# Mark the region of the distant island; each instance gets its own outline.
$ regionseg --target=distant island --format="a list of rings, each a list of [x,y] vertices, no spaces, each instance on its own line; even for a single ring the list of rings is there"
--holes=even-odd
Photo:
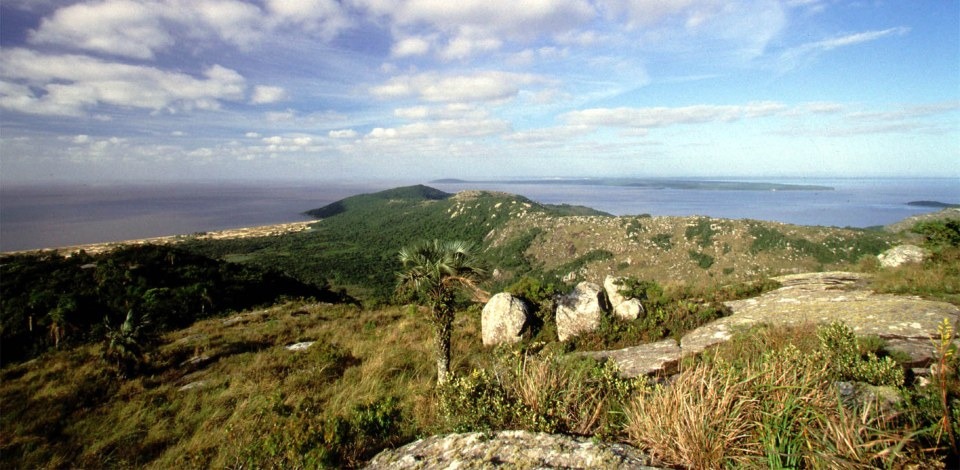
[[[829,186],[759,182],[704,180],[667,179],[651,178],[570,178],[476,181],[447,178],[430,181],[434,184],[480,184],[484,183],[497,184],[574,185],[599,186],[611,186],[632,187],[652,189],[709,190],[762,191],[831,191],[835,189]]]
[[[920,200],[922,201],[912,201],[907,203],[907,205],[912,206],[920,207],[939,208],[960,208],[960,204],[956,204],[946,203],[937,201]]]

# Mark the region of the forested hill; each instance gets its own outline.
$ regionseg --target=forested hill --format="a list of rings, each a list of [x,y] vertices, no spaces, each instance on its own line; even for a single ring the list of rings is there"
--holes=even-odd
[[[562,216],[579,215],[610,216],[605,213],[581,206],[539,204],[522,196],[494,192],[472,191],[451,194],[418,184],[375,193],[353,196],[306,213],[322,219],[311,230],[286,236],[216,241],[197,241],[184,244],[186,248],[205,255],[280,269],[284,272],[306,282],[322,284],[328,282],[362,297],[384,300],[390,298],[399,266],[396,254],[401,247],[423,240],[435,239],[460,239],[482,246],[487,235],[524,216]],[[484,252],[492,265],[499,265],[501,260],[523,258],[522,251],[498,249]]]

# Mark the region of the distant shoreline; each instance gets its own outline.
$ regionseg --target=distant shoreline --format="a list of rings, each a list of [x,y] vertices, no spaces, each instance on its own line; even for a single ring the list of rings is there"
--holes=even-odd
[[[276,224],[203,232],[187,235],[182,234],[107,242],[74,245],[59,247],[43,248],[0,252],[0,255],[8,255],[46,253],[52,253],[69,256],[83,251],[90,255],[105,253],[119,248],[136,245],[169,245],[194,240],[214,240],[237,239],[268,236],[276,236],[308,230],[310,225],[315,224],[317,220]]]
[[[500,180],[478,181],[445,178],[428,182],[434,184],[500,184],[509,185],[513,184],[538,185],[575,185],[598,186],[613,186],[649,189],[708,190],[727,191],[834,191],[832,186],[779,183],[712,180],[681,179],[641,178],[569,178]]]

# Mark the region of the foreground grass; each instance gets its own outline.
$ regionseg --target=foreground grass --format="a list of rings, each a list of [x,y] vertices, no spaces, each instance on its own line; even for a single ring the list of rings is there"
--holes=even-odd
[[[5,468],[120,467],[176,468],[274,466],[286,467],[351,466],[385,446],[396,444],[437,427],[433,395],[435,371],[430,360],[432,337],[419,311],[399,308],[365,311],[353,307],[292,303],[262,311],[249,312],[229,319],[208,320],[166,336],[148,359],[147,371],[131,380],[120,379],[101,363],[96,345],[50,353],[34,361],[5,368],[0,386],[0,460]],[[479,349],[479,323],[463,319],[455,326],[455,368],[474,368],[472,349]],[[318,342],[304,351],[287,351],[284,346],[307,340]]]
[[[138,376],[124,380],[101,361],[98,344],[47,353],[34,361],[5,367],[0,378],[0,464],[5,468],[265,468],[354,467],[380,450],[427,435],[452,431],[513,429],[574,434],[630,443],[672,465],[701,468],[730,466],[827,468],[876,466],[938,468],[957,464],[952,434],[960,433],[960,389],[955,350],[945,329],[936,374],[928,385],[902,377],[902,368],[890,367],[880,341],[856,339],[839,329],[826,342],[817,328],[753,328],[698,360],[689,361],[669,385],[618,378],[613,368],[564,352],[565,346],[535,336],[514,347],[491,350],[481,347],[479,308],[459,312],[454,328],[452,369],[457,375],[447,387],[436,391],[431,332],[424,313],[411,306],[368,309],[352,306],[294,302],[199,323],[161,337]],[[850,403],[838,395],[837,381],[864,381],[887,386],[896,404],[881,400]],[[926,284],[936,298],[950,286],[937,287],[936,272]],[[304,351],[289,351],[284,347],[303,341],[317,341]]]

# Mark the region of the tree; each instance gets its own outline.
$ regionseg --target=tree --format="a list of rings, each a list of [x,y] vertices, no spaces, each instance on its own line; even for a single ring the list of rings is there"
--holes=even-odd
[[[449,375],[450,352],[452,327],[455,311],[455,296],[458,291],[465,288],[482,298],[485,293],[475,286],[475,282],[486,273],[472,252],[473,246],[467,242],[435,240],[400,249],[399,259],[404,268],[398,275],[397,293],[409,295],[413,294],[418,302],[428,307],[435,334],[435,350],[437,365],[438,385],[445,384]]]
[[[106,340],[102,354],[104,359],[115,365],[120,377],[131,377],[143,361],[146,343],[148,339],[145,329],[150,323],[146,316],[137,316],[131,308],[127,314],[124,322],[118,327],[114,327],[109,323],[109,318],[105,317],[104,321],[106,330]]]

